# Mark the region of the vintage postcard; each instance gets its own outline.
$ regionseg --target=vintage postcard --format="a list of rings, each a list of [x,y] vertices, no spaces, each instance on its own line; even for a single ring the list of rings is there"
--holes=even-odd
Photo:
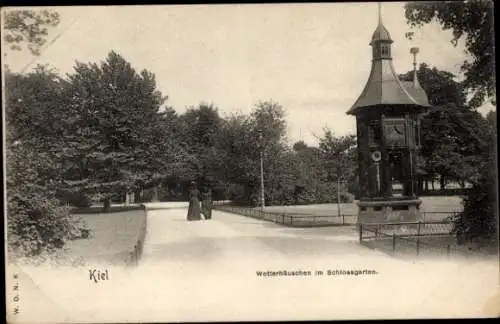
[[[493,1],[461,2],[371,2],[344,3],[23,7],[5,7],[1,10],[4,183],[7,323],[106,323],[451,318],[498,317],[500,308],[498,236],[497,144]]]

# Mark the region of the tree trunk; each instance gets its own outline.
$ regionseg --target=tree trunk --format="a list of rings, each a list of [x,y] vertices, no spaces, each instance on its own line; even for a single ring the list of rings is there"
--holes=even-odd
[[[153,202],[157,202],[159,201],[158,196],[158,186],[154,186],[153,188],[153,192],[151,200]]]
[[[141,192],[142,194],[142,189],[136,189],[135,191],[134,189],[133,196],[133,203],[137,203],[136,202],[140,203],[142,201],[142,197]]]
[[[423,180],[422,176],[417,176],[417,183],[416,194],[419,195],[422,193],[423,189]]]
[[[125,194],[125,206],[131,205],[130,204],[130,195],[127,191]]]
[[[110,212],[111,206],[111,199],[110,197],[106,197],[104,201],[103,212],[108,213],[106,212]]]
[[[445,189],[445,177],[444,175],[440,175],[440,189],[443,190]]]

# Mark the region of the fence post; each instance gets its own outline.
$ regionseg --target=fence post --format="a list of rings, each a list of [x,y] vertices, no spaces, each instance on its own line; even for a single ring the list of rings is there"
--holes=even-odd
[[[451,256],[450,255],[450,244],[448,244],[447,247],[447,257]]]
[[[345,223],[345,216],[346,215],[342,214],[342,225],[346,224]]]
[[[362,243],[362,228],[363,224],[361,223],[358,224],[359,228],[359,242]]]
[[[393,254],[395,254],[396,246],[396,234],[393,233],[392,236],[392,240]]]
[[[417,257],[419,254],[420,238],[421,227],[421,223],[419,220],[417,227]]]

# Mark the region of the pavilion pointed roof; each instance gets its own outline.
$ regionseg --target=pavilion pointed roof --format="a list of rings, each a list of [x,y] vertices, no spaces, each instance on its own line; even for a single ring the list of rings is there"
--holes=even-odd
[[[355,114],[361,108],[382,105],[413,105],[425,107],[429,106],[428,98],[425,92],[418,82],[415,85],[413,81],[404,82],[400,81],[395,71],[391,60],[379,60],[373,62],[371,72],[367,82],[361,94],[347,113],[348,114]]]
[[[388,31],[383,24],[379,14],[379,23],[372,37],[370,44],[373,48],[373,55],[371,71],[367,82],[362,92],[351,108],[347,112],[347,114],[355,115],[362,108],[383,105],[410,105],[425,108],[430,106],[425,92],[416,78],[416,73],[414,73],[414,80],[409,82],[400,81],[393,66],[390,47],[393,42]]]

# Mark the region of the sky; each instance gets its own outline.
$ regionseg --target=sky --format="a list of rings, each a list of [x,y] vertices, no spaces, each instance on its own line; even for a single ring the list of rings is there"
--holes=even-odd
[[[76,61],[87,63],[103,61],[111,50],[118,52],[137,70],[148,69],[156,75],[158,90],[169,97],[167,104],[181,113],[188,107],[204,102],[214,104],[223,116],[236,112],[248,114],[259,101],[272,100],[285,107],[290,144],[301,139],[310,145],[315,145],[324,128],[328,126],[337,136],[355,132],[355,118],[345,113],[355,101],[365,86],[371,68],[371,50],[369,42],[378,22],[378,7],[376,2],[364,3],[191,5],[69,7],[51,7],[60,13],[61,21],[58,26],[49,30],[49,37],[40,57],[34,59],[27,51],[15,52],[7,50],[3,58],[13,71],[29,70],[39,64],[48,64],[64,75],[72,72]],[[451,32],[442,30],[436,22],[415,30],[414,40],[408,40],[404,36],[410,29],[405,20],[403,2],[382,3],[382,19],[394,42],[392,46],[393,63],[397,74],[411,70],[413,58],[409,51],[412,46],[419,47],[418,61],[459,75],[462,62],[467,58],[461,42],[456,48],[451,43]],[[479,109],[484,114],[495,107],[488,104]]]

